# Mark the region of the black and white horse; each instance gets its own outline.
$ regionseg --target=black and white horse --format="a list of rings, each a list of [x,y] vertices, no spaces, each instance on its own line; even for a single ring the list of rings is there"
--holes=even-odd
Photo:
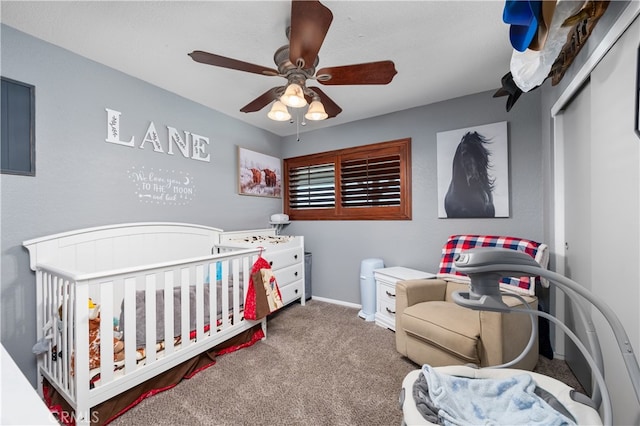
[[[491,165],[489,160],[490,152],[485,146],[489,141],[483,136],[474,131],[466,133],[462,138],[457,148],[453,159],[452,178],[444,202],[445,210],[448,218],[495,217],[495,208],[493,202],[494,179],[489,176]]]

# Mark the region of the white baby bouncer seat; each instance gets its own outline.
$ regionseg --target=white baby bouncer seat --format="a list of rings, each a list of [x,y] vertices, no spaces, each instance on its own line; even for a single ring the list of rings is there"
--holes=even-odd
[[[586,301],[599,311],[610,326],[620,350],[637,399],[640,403],[640,368],[625,330],[614,311],[583,287],[566,277],[543,268],[525,253],[514,250],[484,247],[470,249],[459,254],[455,261],[456,270],[469,276],[470,280],[469,292],[460,292],[453,295],[454,302],[471,309],[530,314],[532,322],[531,342],[536,334],[535,315],[549,319],[572,340],[584,357],[591,369],[593,388],[591,397],[582,394],[559,380],[538,373],[510,368],[528,349],[513,361],[499,366],[480,368],[468,365],[433,367],[426,365],[409,373],[403,380],[399,401],[403,414],[403,425],[428,425],[433,424],[456,425],[595,425],[612,425],[612,406],[604,378],[602,355],[596,332],[591,321],[587,321],[581,302]],[[500,290],[498,282],[502,277],[516,277],[521,276],[540,276],[555,284],[571,300],[576,302],[574,307],[584,323],[588,348],[566,325],[550,314],[541,311],[511,308],[502,302],[502,296],[518,297]]]
[[[578,393],[571,387],[560,381],[538,373],[514,369],[475,368],[468,366],[457,365],[433,368],[439,373],[455,377],[474,379],[487,379],[500,380],[527,374],[531,376],[537,387],[541,388],[550,394],[565,408],[569,415],[562,414],[562,411],[541,404],[543,409],[554,410],[559,414],[553,413],[537,419],[532,418],[525,423],[520,422],[519,424],[562,424],[563,416],[578,425],[601,425],[602,421],[598,412],[590,404],[590,399],[584,395]],[[430,422],[422,413],[419,408],[419,404],[414,395],[414,388],[422,371],[417,369],[410,372],[403,380],[400,400],[403,413],[403,424],[411,426],[416,425],[436,425],[441,423]],[[509,419],[506,412],[502,417],[503,422],[498,424],[518,424]],[[469,424],[462,421],[456,423],[454,419],[447,424]],[[580,399],[585,402],[576,401],[572,398]],[[559,420],[555,423],[551,423],[550,420]],[[462,402],[471,405],[468,400]]]

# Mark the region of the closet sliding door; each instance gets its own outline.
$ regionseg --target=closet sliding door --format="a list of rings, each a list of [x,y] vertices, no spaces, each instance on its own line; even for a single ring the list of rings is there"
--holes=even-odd
[[[592,174],[591,105],[591,85],[587,80],[562,113],[564,153],[564,174],[565,196],[564,201],[565,221],[564,225],[565,231],[564,247],[565,251],[565,275],[591,290],[592,226],[591,203]],[[591,391],[591,381],[589,367],[581,353],[570,340],[566,338],[564,352],[565,359],[584,388],[589,392]],[[583,323],[570,300],[565,297],[565,322],[583,341],[587,341]]]
[[[565,268],[563,273],[576,281],[613,309],[625,327],[637,359],[640,348],[640,184],[640,140],[634,130],[635,120],[636,84],[640,38],[639,5],[631,3],[629,7],[633,17],[611,42],[609,47],[591,67],[581,87],[563,94],[553,109],[556,163],[554,172],[556,197],[555,248],[559,269]],[[592,318],[603,353],[605,374],[613,405],[614,424],[640,424],[640,409],[615,339],[599,312],[593,311],[587,314]],[[565,347],[556,349],[560,354],[563,349],[565,358],[585,388],[590,389],[590,378],[586,364],[569,339],[564,339]],[[574,307],[566,300],[555,307],[560,311],[564,308],[565,320],[579,335],[582,321],[577,318]]]
[[[637,17],[631,25],[591,73],[591,98],[592,104],[591,121],[592,155],[591,188],[592,241],[591,250],[592,272],[592,288],[595,295],[610,306],[616,312],[627,331],[637,359],[640,354],[640,140],[634,130],[635,102],[636,98],[635,87],[638,63],[638,49],[640,42],[640,18]],[[640,424],[640,407],[631,388],[628,376],[614,338],[599,315],[593,314],[594,323],[600,339],[605,363],[605,377],[610,386],[614,408],[614,424]]]

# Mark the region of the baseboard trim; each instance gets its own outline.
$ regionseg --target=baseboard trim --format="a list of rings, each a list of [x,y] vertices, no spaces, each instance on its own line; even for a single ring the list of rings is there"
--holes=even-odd
[[[320,297],[314,295],[311,300],[315,300],[327,303],[345,306],[359,309],[363,307],[359,304],[354,303],[341,301],[339,300]]]
[[[561,353],[554,352],[554,359],[556,359],[564,361],[566,360],[565,358],[565,354]]]

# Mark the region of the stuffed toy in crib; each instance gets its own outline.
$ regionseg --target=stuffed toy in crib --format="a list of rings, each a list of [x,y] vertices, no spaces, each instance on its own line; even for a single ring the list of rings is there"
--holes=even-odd
[[[99,328],[101,319],[99,314],[95,319],[89,319],[89,355],[90,363],[89,367],[91,370],[100,366],[100,332]],[[114,337],[113,342],[114,361],[116,362],[124,360],[124,345],[122,341]]]
[[[99,305],[94,303],[90,298],[89,300],[89,307],[90,311],[89,322],[89,369],[91,370],[100,367],[100,346],[101,342],[100,335],[100,324],[101,320],[99,310]],[[114,362],[124,361],[124,343],[120,340],[114,337],[113,342]],[[72,355],[71,366],[71,371],[74,371],[74,358]],[[61,307],[59,310],[59,314],[61,314]]]

